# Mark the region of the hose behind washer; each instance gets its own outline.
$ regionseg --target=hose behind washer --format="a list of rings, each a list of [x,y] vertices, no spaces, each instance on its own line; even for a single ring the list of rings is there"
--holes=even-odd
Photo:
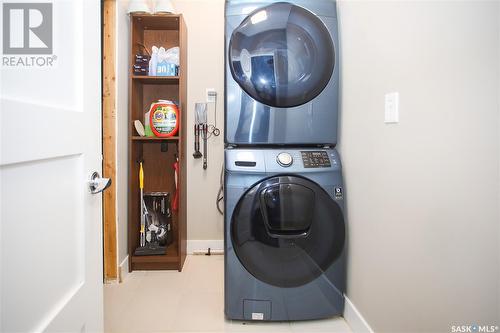
[[[220,176],[220,185],[216,200],[216,205],[218,212],[222,215],[224,215],[224,213],[222,209],[220,207],[220,202],[223,201],[224,197],[223,195],[224,187],[223,179],[224,177],[224,165],[222,165]]]

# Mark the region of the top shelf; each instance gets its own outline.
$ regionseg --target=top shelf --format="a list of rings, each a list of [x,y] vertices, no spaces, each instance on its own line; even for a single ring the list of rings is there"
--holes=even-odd
[[[158,14],[136,13],[132,13],[131,17],[135,22],[140,24],[144,30],[179,30],[179,21],[180,15],[176,14]]]
[[[154,84],[167,83],[174,84],[178,83],[179,79],[179,76],[149,76],[143,75],[145,76],[137,75],[131,75],[132,80],[141,82],[145,83]]]

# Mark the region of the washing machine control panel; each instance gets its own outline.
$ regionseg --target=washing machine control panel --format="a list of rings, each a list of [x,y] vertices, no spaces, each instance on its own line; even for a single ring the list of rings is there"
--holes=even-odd
[[[241,149],[231,148],[225,150],[225,167],[227,171],[242,172],[247,174],[276,173],[298,173],[302,172],[307,173],[320,173],[341,170],[341,165],[340,158],[335,150],[330,148],[313,148],[291,149],[276,148],[274,149]]]
[[[304,168],[316,168],[331,167],[331,164],[329,156],[327,151],[301,151],[302,160],[303,162]]]
[[[277,159],[278,164],[284,167],[288,167],[292,165],[293,161],[293,157],[289,153],[285,152],[282,152],[278,154],[276,159]]]

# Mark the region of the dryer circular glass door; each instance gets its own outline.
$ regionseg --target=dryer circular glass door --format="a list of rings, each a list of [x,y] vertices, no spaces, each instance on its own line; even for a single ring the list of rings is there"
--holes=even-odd
[[[254,99],[269,106],[282,108],[298,106],[307,103],[319,95],[329,82],[333,72],[335,61],[334,45],[325,24],[315,15],[304,8],[284,2],[280,2],[255,10],[233,31],[229,46],[229,65],[233,77],[243,90]]]
[[[231,235],[233,248],[238,258],[247,271],[260,280],[272,285],[282,287],[295,287],[303,285],[315,279],[329,268],[342,252],[345,239],[345,226],[342,212],[339,205],[317,184],[303,177],[283,175],[269,178],[253,186],[241,197],[234,210],[231,222]]]

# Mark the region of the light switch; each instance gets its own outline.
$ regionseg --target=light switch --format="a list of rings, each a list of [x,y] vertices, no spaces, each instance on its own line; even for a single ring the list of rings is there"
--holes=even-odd
[[[385,123],[398,123],[399,121],[399,93],[397,92],[393,92],[385,95]]]

